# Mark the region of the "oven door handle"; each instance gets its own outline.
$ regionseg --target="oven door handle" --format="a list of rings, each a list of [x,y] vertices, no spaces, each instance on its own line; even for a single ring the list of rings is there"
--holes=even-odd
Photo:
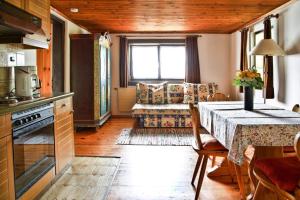
[[[33,124],[31,124],[25,127],[13,131],[13,139],[17,139],[23,136],[25,136],[29,134],[45,127],[49,125],[54,123],[54,116],[52,116],[47,118],[46,118]]]

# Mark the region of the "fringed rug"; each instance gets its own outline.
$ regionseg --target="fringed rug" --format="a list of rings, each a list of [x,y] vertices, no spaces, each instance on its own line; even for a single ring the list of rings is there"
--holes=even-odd
[[[70,168],[59,178],[41,198],[43,200],[79,200],[83,199],[98,200],[105,200],[108,194],[109,190],[111,186],[120,163],[120,157],[75,157]]]
[[[193,138],[193,133],[191,128],[133,128],[124,128],[121,132],[120,136],[117,140],[116,144],[127,145],[149,145],[170,146],[187,146],[191,145]]]

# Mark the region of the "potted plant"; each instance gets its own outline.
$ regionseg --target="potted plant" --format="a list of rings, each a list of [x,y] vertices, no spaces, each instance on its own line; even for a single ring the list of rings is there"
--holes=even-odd
[[[253,89],[262,89],[264,85],[264,83],[261,77],[261,74],[257,72],[256,68],[253,66],[246,70],[237,72],[236,76],[233,81],[234,85],[244,87],[244,109],[247,110],[253,110],[253,98],[254,94],[253,93]]]

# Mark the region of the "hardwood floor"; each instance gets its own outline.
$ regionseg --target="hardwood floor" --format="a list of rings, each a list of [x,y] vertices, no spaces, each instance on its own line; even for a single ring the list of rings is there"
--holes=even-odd
[[[88,130],[78,131],[75,135],[75,155],[82,155],[115,156],[121,156],[121,164],[110,191],[108,198],[110,200],[186,200],[194,199],[194,190],[190,183],[197,156],[190,146],[153,146],[131,145],[116,145],[115,142],[119,135],[122,128],[133,127],[134,121],[129,118],[112,118],[104,126],[96,130]],[[199,199],[206,200],[230,200],[239,199],[239,192],[237,184],[225,184],[209,179],[205,176]]]

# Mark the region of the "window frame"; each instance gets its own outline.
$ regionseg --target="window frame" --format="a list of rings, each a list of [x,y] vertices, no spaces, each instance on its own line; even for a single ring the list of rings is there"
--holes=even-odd
[[[175,83],[180,83],[184,81],[184,79],[165,79],[161,78],[161,71],[160,52],[160,48],[163,46],[181,46],[185,47],[185,39],[129,39],[128,42],[128,46],[129,62],[128,60],[129,67],[128,74],[129,78],[128,85],[133,86],[131,85],[135,85],[139,82],[154,83],[159,83],[165,81],[167,81]],[[132,47],[135,46],[154,46],[158,48],[157,50],[158,56],[158,78],[156,79],[137,79],[133,78],[132,54]]]
[[[249,53],[257,44],[256,38],[255,36],[260,33],[263,32],[264,32],[264,25],[263,21],[255,25],[250,29],[249,34]],[[278,24],[277,20],[272,20],[271,18],[271,35],[273,40],[277,41],[278,39]],[[263,102],[263,95],[264,89],[256,89],[255,92],[255,101],[258,102]],[[248,54],[249,62],[249,66],[251,67],[256,64],[256,57],[257,56]],[[263,68],[262,78],[264,82],[265,80],[265,72]],[[275,67],[276,63],[274,57],[273,58],[273,64]]]

